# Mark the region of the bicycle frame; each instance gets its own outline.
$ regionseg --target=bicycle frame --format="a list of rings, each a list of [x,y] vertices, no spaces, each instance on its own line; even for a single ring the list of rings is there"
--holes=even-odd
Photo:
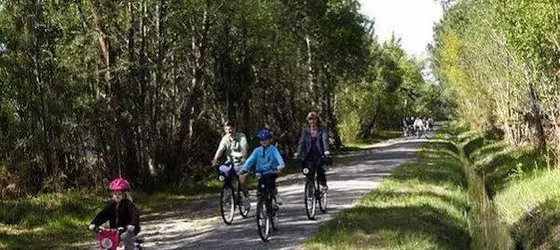
[[[259,188],[259,201],[264,201],[267,206],[272,204],[272,200],[274,195],[272,191],[265,187],[264,188],[260,187]]]
[[[257,191],[258,193],[259,201],[263,201],[266,202],[267,206],[272,204],[272,200],[275,200],[274,190],[273,190],[266,186],[266,183],[260,183],[259,182]],[[263,176],[262,178],[264,179],[265,177]]]

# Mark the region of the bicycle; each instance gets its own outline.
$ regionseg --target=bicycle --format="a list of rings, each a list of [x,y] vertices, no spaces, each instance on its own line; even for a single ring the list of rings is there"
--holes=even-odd
[[[120,243],[120,235],[125,232],[124,228],[120,227],[117,229],[106,229],[100,226],[101,227],[95,227],[93,230],[96,236],[96,241],[99,249],[108,250],[116,250]],[[141,250],[142,248],[141,246],[142,240],[136,238],[134,245],[134,250]]]
[[[262,241],[266,242],[268,240],[270,232],[270,226],[275,231],[277,231],[279,227],[279,222],[278,213],[279,207],[276,203],[276,199],[273,191],[274,189],[271,185],[274,179],[277,175],[273,173],[266,173],[259,179],[258,190],[258,198],[256,214],[257,229],[260,237]]]
[[[318,202],[321,213],[326,213],[328,205],[327,192],[322,190],[319,182],[316,177],[316,166],[318,166],[321,162],[323,167],[327,165],[332,165],[332,157],[320,156],[322,157],[316,157],[312,159],[307,161],[311,162],[310,167],[307,167],[306,160],[302,160],[302,172],[306,177],[306,181],[304,189],[304,201],[306,212],[308,219],[313,220],[316,214],[316,206]]]
[[[220,210],[221,216],[223,220],[226,225],[231,225],[234,217],[235,211],[235,207],[237,206],[239,210],[240,214],[243,218],[247,218],[250,208],[250,204],[243,204],[242,199],[242,190],[241,183],[239,179],[239,175],[236,173],[235,169],[232,164],[221,164],[216,167],[219,174],[219,180],[224,183],[221,190],[220,195]],[[237,181],[237,189],[233,183],[234,177]]]
[[[416,136],[417,131],[416,130],[414,126],[412,125],[408,125],[405,127],[406,133],[405,138],[408,139],[412,138],[412,137]]]
[[[410,133],[410,128],[407,126],[402,126],[403,135],[406,139],[409,135]]]

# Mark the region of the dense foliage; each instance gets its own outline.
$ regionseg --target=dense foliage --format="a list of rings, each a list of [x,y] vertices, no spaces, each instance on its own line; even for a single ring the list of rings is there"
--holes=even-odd
[[[558,116],[560,109],[558,95],[560,60],[560,3],[556,1],[530,1],[514,0],[508,1],[452,0],[443,2],[447,9],[443,19],[436,29],[436,42],[432,49],[433,59],[437,75],[442,83],[457,102],[459,118],[476,128],[495,132],[496,135],[504,135],[509,142],[516,145],[528,142],[542,148],[548,145],[558,150],[560,135]]]
[[[209,173],[208,165],[219,139],[222,121],[233,118],[253,143],[254,131],[266,125],[275,131],[275,138],[288,153],[293,148],[307,112],[317,110],[329,126],[337,147],[342,144],[339,127],[343,129],[345,142],[369,137],[375,129],[397,125],[401,115],[436,109],[438,94],[433,94],[438,87],[425,84],[420,73],[422,64],[406,55],[397,41],[379,44],[373,35],[372,22],[360,14],[357,1],[330,0],[326,1],[236,0],[230,1],[186,0],[176,1],[154,0],[110,1],[88,0],[0,1],[0,186],[3,196],[97,186],[103,186],[107,178],[121,174],[131,179],[136,186],[147,188],[158,186],[193,185]]]

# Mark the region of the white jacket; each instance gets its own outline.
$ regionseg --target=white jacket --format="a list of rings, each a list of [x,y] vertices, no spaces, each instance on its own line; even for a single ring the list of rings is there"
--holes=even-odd
[[[423,127],[424,125],[423,126],[423,121],[420,119],[416,119],[414,123],[414,126],[417,127]]]

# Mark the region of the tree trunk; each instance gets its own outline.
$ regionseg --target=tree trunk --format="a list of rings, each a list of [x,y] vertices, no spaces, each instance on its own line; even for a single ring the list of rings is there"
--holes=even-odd
[[[327,122],[329,126],[329,129],[332,133],[332,137],[334,141],[334,148],[338,149],[342,146],[342,142],[340,136],[337,126],[338,122],[334,114],[333,101],[335,86],[334,80],[332,77],[328,64],[324,69],[325,75],[324,79],[325,89],[324,93],[325,99],[326,110],[327,118]]]
[[[34,71],[35,78],[39,93],[40,101],[40,118],[42,126],[43,138],[43,155],[46,168],[46,175],[48,176],[52,175],[53,171],[53,167],[51,159],[51,154],[50,141],[49,130],[48,117],[45,101],[45,95],[44,84],[43,80],[41,76],[41,72],[40,59],[41,61],[40,52],[40,41],[38,37],[35,46],[36,46],[33,58],[34,66],[33,73]],[[39,183],[42,183],[42,177],[41,179]]]
[[[42,57],[43,45],[47,43],[45,35],[47,28],[44,20],[42,3],[35,3],[29,6],[32,14],[29,20],[27,18],[27,24],[34,33],[34,43],[31,58],[33,62],[33,74],[39,98],[39,119],[41,124],[42,140],[42,150],[45,167],[44,172],[37,176],[37,188],[41,188],[42,183],[45,176],[51,176],[54,171],[51,156],[52,151],[51,146],[51,134],[46,99],[46,84],[44,80],[43,70],[44,70],[42,62],[47,59]],[[45,74],[45,79],[49,77]]]
[[[532,83],[532,79],[529,75],[529,71],[525,69],[523,73],[524,73],[524,77],[526,82],[528,86],[529,96],[531,111],[533,115],[533,124],[535,127],[537,133],[538,145],[538,149],[546,149],[546,136],[544,132],[543,122],[542,124],[543,113],[539,107],[538,98],[535,91]]]
[[[531,103],[532,112],[535,120],[535,123],[538,141],[538,148],[541,149],[545,149],[546,147],[546,136],[545,134],[542,120],[543,116],[541,111],[538,105],[538,101],[532,84],[529,84],[530,97]]]
[[[109,169],[112,176],[116,175],[121,176],[121,136],[118,131],[120,130],[118,124],[121,122],[119,118],[120,114],[117,109],[119,89],[118,82],[116,79],[115,74],[116,56],[114,56],[114,50],[111,45],[107,30],[104,23],[102,21],[98,10],[99,2],[93,1],[91,5],[93,21],[100,34],[99,39],[100,46],[106,66],[105,72],[105,76],[108,110],[108,123],[111,124],[112,134],[111,138],[113,139],[111,149],[113,157],[110,165],[116,166]],[[112,120],[117,117],[116,121]]]
[[[316,96],[314,93],[315,90],[314,83],[313,65],[312,56],[311,43],[310,39],[309,34],[306,34],[305,38],[307,51],[307,70],[309,89],[311,97],[311,105],[313,109],[315,109],[317,105],[316,101],[315,100]]]
[[[181,171],[178,167],[178,161],[183,150],[183,145],[188,135],[191,141],[193,135],[192,130],[194,111],[199,110],[197,106],[200,106],[200,97],[204,94],[202,90],[206,53],[208,24],[207,10],[204,10],[201,30],[201,35],[198,39],[196,35],[198,30],[193,21],[191,27],[193,34],[191,41],[193,64],[191,74],[192,72],[192,78],[189,90],[191,90],[186,94],[182,107],[181,105],[180,126],[178,136],[175,146],[175,152],[170,170],[172,174],[175,174],[173,180],[176,184],[179,180]],[[187,174],[190,170],[186,169]]]

